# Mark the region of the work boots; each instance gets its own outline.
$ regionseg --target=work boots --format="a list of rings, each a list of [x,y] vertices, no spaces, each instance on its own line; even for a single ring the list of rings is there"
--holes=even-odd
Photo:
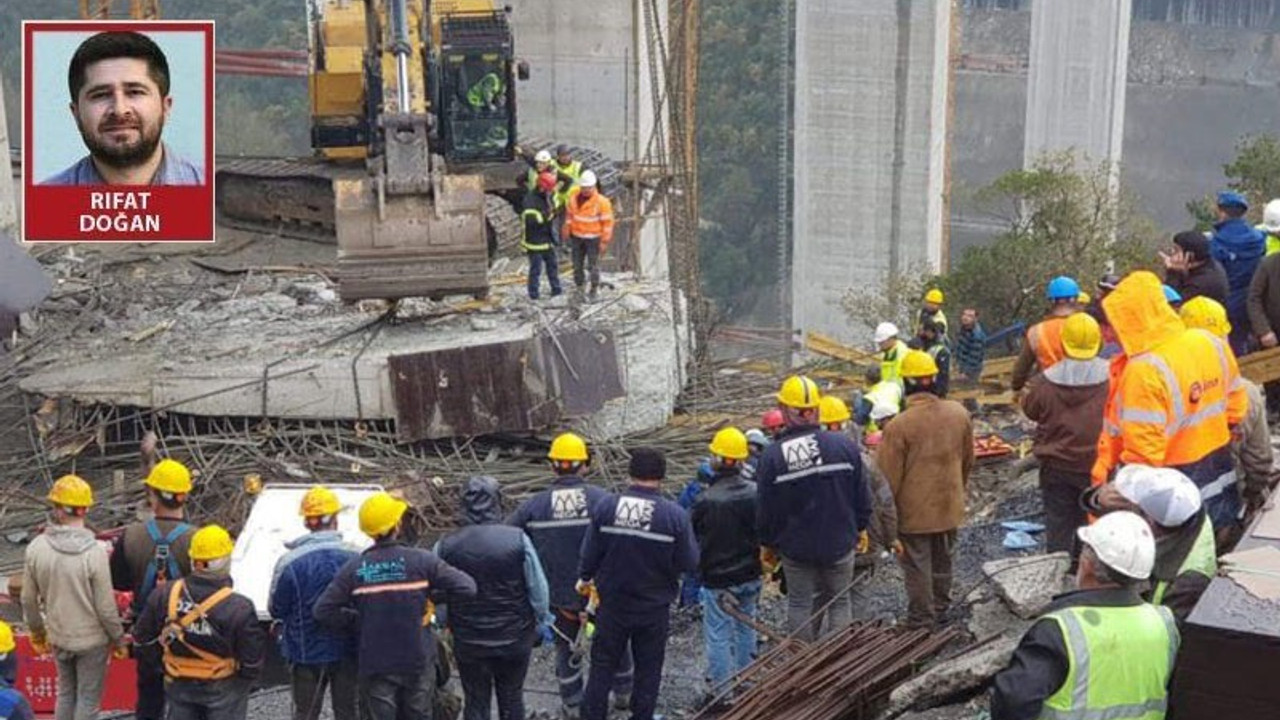
[[[587,299],[588,303],[595,303],[598,298],[598,286],[593,284],[590,288]]]

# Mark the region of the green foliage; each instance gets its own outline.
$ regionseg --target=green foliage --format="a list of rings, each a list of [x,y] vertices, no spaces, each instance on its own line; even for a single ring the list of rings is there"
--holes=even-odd
[[[1250,202],[1251,208],[1258,212],[1271,199],[1280,197],[1280,143],[1274,135],[1262,135],[1243,138],[1237,143],[1237,154],[1234,160],[1224,166],[1224,172],[1231,181],[1231,187],[1244,193]]]
[[[887,273],[877,286],[848,288],[840,299],[840,307],[851,320],[867,328],[873,328],[881,322],[893,322],[906,333],[912,327],[921,305],[921,300],[928,289],[939,285],[939,279],[926,265],[920,264],[902,273]]]

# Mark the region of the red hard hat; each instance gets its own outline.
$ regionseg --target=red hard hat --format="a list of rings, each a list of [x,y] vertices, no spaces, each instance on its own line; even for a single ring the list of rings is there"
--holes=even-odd
[[[775,408],[767,411],[763,414],[761,422],[762,426],[767,430],[773,430],[781,427],[786,423],[781,410]]]
[[[543,192],[550,192],[556,187],[557,181],[556,174],[549,172],[543,172],[538,175],[538,182],[537,180],[538,189]]]

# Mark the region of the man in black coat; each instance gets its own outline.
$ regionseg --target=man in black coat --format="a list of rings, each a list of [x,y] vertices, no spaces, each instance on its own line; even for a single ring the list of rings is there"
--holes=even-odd
[[[1178,248],[1171,253],[1161,253],[1166,268],[1165,283],[1176,290],[1185,302],[1199,296],[1205,296],[1225,305],[1229,289],[1227,275],[1221,264],[1211,256],[1209,238],[1202,233],[1194,231],[1185,231],[1175,235],[1173,241]]]

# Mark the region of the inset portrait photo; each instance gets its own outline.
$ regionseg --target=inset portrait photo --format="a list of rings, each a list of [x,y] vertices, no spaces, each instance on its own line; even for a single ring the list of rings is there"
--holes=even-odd
[[[213,241],[213,22],[77,22],[24,22],[24,227],[27,241]]]

